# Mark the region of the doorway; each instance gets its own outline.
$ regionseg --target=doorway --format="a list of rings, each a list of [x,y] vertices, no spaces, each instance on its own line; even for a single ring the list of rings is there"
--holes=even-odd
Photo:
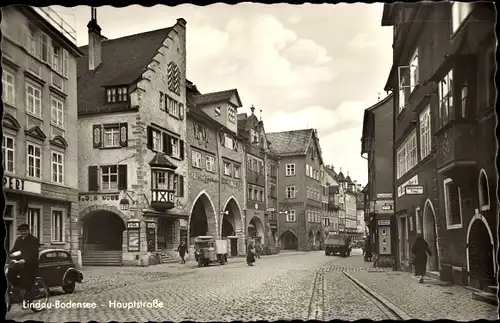
[[[230,239],[231,256],[233,256],[233,257],[238,255],[238,240],[237,238],[234,238]]]

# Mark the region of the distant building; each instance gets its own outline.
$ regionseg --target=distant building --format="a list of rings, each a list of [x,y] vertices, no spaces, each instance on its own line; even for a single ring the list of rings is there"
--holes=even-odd
[[[283,213],[278,216],[279,240],[282,249],[314,250],[319,248],[322,240],[322,232],[321,217],[322,213],[321,190],[321,166],[323,162],[317,134],[315,129],[305,129],[284,132],[268,133],[267,138],[271,144],[271,150],[279,156],[278,189],[278,210]]]
[[[2,80],[3,94],[2,142],[3,186],[6,200],[5,211],[3,216],[6,228],[5,250],[12,248],[17,235],[17,226],[24,223],[28,224],[31,232],[44,244],[41,248],[62,248],[70,250],[75,257],[78,249],[77,237],[79,231],[76,221],[78,214],[78,166],[76,70],[76,60],[84,54],[64,35],[31,7],[24,5],[12,5],[2,8]]]
[[[428,270],[439,272],[441,279],[482,289],[496,284],[497,263],[496,258],[498,243],[496,232],[498,225],[498,209],[496,196],[495,157],[496,146],[494,132],[496,121],[494,115],[496,92],[494,82],[495,70],[495,8],[493,3],[487,2],[470,3],[452,2],[439,3],[385,4],[381,25],[394,27],[394,62],[385,88],[398,93],[394,103],[394,114],[395,200],[398,234],[398,264],[401,269],[407,269],[410,247],[417,233],[422,233],[429,244],[434,255],[428,259]]]
[[[393,94],[390,94],[384,99],[364,111],[364,115],[361,151],[361,155],[365,157],[368,161],[368,182],[365,188],[365,206],[364,219],[369,229],[369,234],[370,238],[374,244],[374,252],[382,254],[385,259],[386,265],[392,265],[392,257],[396,255],[394,242],[398,242],[396,236],[397,232],[391,229],[391,219],[394,213],[393,204],[393,151],[392,147],[393,137]],[[386,226],[379,229],[377,226],[378,221],[386,222]]]
[[[327,196],[326,209],[326,214],[323,219],[323,228],[324,238],[326,238],[328,233],[338,233],[338,220],[339,212],[338,197],[338,193],[337,195],[339,185],[335,179],[336,175],[333,169],[328,165],[323,165],[323,170],[324,174],[322,182],[326,191]]]

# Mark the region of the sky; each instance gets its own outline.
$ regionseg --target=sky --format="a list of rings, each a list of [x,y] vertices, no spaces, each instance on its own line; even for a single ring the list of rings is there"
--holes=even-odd
[[[103,35],[110,39],[167,27],[175,24],[177,18],[184,18],[187,22],[187,77],[203,93],[237,88],[244,106],[237,111],[250,113],[251,104],[255,106],[257,116],[261,114],[266,132],[272,132],[311,128],[318,130],[324,163],[335,166],[336,171],[348,172],[352,179],[364,185],[367,181],[367,161],[360,156],[362,127],[364,110],[385,97],[384,88],[392,62],[392,28],[381,26],[383,4],[306,4],[302,5],[241,3],[236,5],[217,4],[206,6],[197,6],[186,4],[173,7],[158,5],[149,8],[136,5],[120,8],[102,6],[97,9],[97,19]],[[52,6],[76,31],[76,39],[79,46],[88,44],[88,31],[86,26],[90,18],[90,6],[68,7]]]

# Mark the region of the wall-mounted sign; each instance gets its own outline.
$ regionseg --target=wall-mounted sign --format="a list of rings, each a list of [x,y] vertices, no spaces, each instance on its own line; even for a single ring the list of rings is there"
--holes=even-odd
[[[377,199],[391,199],[393,195],[391,194],[393,193],[377,193]]]
[[[255,203],[254,208],[257,210],[259,206],[258,203]]]
[[[181,228],[187,228],[187,220],[185,219],[179,219],[179,224]]]
[[[147,222],[147,228],[152,228],[152,229],[156,228],[156,223],[154,222]]]
[[[119,201],[119,199],[120,195],[115,193],[116,194],[83,194],[79,195],[79,201],[82,202],[106,201]],[[132,205],[136,202],[132,201]]]
[[[274,208],[269,208],[265,211],[270,212],[274,212],[277,210]]]
[[[211,176],[208,176],[204,174],[192,171],[190,173],[192,179],[200,180],[201,181],[206,182],[204,183],[211,182],[218,183],[218,179]]]
[[[409,185],[405,187],[405,194],[408,195],[422,195],[424,192],[424,186],[422,185]]]
[[[415,175],[404,183],[398,187],[398,197],[405,195],[405,187],[411,185],[418,185],[418,175]]]
[[[9,176],[4,176],[3,179],[3,185],[4,189],[5,189],[28,192],[32,193],[41,194],[41,184],[39,183],[29,181]]]
[[[127,222],[127,228],[132,229],[139,229],[140,227],[140,222],[138,221],[129,221],[131,222]]]
[[[386,225],[390,225],[390,220],[378,220],[377,223],[379,226]]]
[[[376,201],[375,202],[375,213],[379,214],[383,214],[392,213],[394,208],[394,201],[392,200],[378,200]]]
[[[224,178],[222,178],[222,184],[230,186],[236,188],[241,188],[241,181],[231,180]]]

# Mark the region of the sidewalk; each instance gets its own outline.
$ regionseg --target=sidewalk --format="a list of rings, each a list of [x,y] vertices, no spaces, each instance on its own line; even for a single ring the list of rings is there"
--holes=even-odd
[[[472,299],[472,292],[462,287],[453,285],[436,279],[427,277],[423,284],[418,283],[419,278],[414,277],[412,273],[387,271],[373,272],[360,271],[348,273],[353,277],[362,283],[413,319],[429,320],[444,319],[463,321],[469,321],[481,319],[492,320],[498,320],[497,307],[489,304]]]

